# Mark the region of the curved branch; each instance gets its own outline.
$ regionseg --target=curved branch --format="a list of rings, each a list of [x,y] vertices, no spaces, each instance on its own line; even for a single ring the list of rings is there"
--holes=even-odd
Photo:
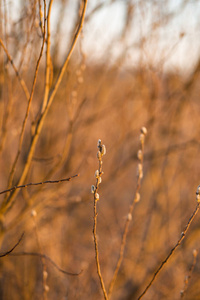
[[[2,254],[0,254],[0,258],[7,256],[8,255],[12,253],[10,252],[14,252],[13,251],[19,244],[23,238],[24,234],[24,232],[23,232],[17,243],[8,251]]]
[[[48,256],[44,254],[42,254],[35,252],[20,252],[18,253],[14,253],[10,255],[15,256],[39,256],[37,257],[43,258],[47,260],[60,272],[66,275],[73,276],[78,276],[84,271],[82,270],[78,273],[74,273],[66,271],[62,269]]]

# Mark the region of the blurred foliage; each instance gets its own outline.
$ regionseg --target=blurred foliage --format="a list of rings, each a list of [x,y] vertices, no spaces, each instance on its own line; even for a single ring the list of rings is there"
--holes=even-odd
[[[2,241],[1,252],[9,250],[25,230],[25,236],[14,252],[41,252],[47,255],[64,270],[76,273],[83,270],[79,276],[65,276],[45,260],[48,275],[47,282],[49,289],[46,299],[102,299],[102,294],[96,270],[92,232],[93,224],[93,199],[89,187],[95,182],[94,173],[98,166],[96,143],[100,137],[108,150],[103,162],[104,176],[99,191],[97,234],[98,233],[101,270],[107,288],[112,277],[118,257],[123,228],[136,185],[137,156],[140,128],[144,125],[149,130],[145,144],[144,167],[144,177],[141,188],[141,200],[135,207],[128,237],[124,259],[113,292],[113,299],[136,299],[143,290],[156,269],[177,241],[196,205],[195,192],[199,182],[199,165],[198,161],[200,128],[199,119],[200,110],[199,99],[200,56],[196,59],[190,72],[181,72],[171,64],[171,68],[165,69],[165,64],[181,44],[187,33],[181,29],[177,36],[177,40],[169,45],[170,52],[157,48],[165,34],[170,42],[170,37],[163,27],[172,23],[186,9],[191,1],[180,1],[180,5],[174,8],[170,1],[123,1],[124,16],[119,35],[112,36],[101,52],[101,60],[92,54],[92,43],[88,37],[97,34],[91,26],[103,13],[119,4],[117,0],[89,3],[83,30],[53,102],[46,117],[32,160],[25,183],[66,178],[76,174],[81,175],[70,182],[26,188],[19,192],[13,205],[1,218]],[[28,88],[31,88],[42,40],[39,22],[39,4],[43,7],[43,1],[18,1],[20,15],[16,16],[12,10],[14,3],[0,0],[0,35]],[[0,192],[7,188],[9,175],[18,149],[20,133],[27,105],[27,100],[5,52],[1,46],[0,54]],[[40,258],[24,255],[0,258],[0,299],[43,299],[43,264]],[[197,217],[191,227],[187,237],[162,271],[143,299],[179,299],[184,282],[192,263],[192,251],[199,248],[199,221]],[[52,14],[51,67],[51,83],[53,87],[79,21],[79,1],[61,0],[54,3]],[[21,150],[13,180],[13,186],[17,184],[27,159],[29,148],[41,110],[45,86],[45,54],[44,50]],[[200,262],[198,257],[184,299],[199,299],[199,286]],[[136,49],[138,53],[136,65],[132,60],[131,53]],[[148,25],[148,31],[142,33],[142,23],[145,19]],[[37,210],[37,217],[32,219],[31,209]],[[121,51],[115,56],[116,46]],[[193,1],[193,5],[198,5],[198,1]],[[37,239],[41,242],[39,250]],[[37,236],[35,230],[35,222],[37,227]],[[1,194],[1,204],[4,198]],[[63,38],[63,29],[66,34]]]

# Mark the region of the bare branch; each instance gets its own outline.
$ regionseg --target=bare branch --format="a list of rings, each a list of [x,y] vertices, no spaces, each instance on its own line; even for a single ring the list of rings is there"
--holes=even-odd
[[[83,271],[82,269],[80,272],[76,273],[69,272],[62,269],[48,256],[44,254],[33,252],[19,252],[17,253],[13,253],[10,255],[15,256],[35,256],[46,259],[47,260],[60,272],[66,275],[73,276],[79,276]]]
[[[101,140],[99,139],[97,147],[98,147],[97,158],[99,162],[99,166],[98,171],[97,169],[95,173],[96,181],[96,186],[92,185],[91,190],[92,193],[94,193],[94,217],[93,230],[93,234],[95,250],[95,257],[97,269],[97,273],[99,277],[100,282],[104,297],[105,300],[108,300],[108,296],[106,290],[103,278],[101,272],[99,258],[98,244],[97,237],[97,202],[99,199],[99,195],[97,192],[99,188],[99,184],[101,183],[102,177],[101,177],[103,173],[102,169],[102,165],[103,161],[102,162],[102,157],[105,153],[105,145],[102,145]]]
[[[153,275],[152,279],[151,280],[142,293],[138,298],[138,300],[140,300],[145,294],[151,286],[159,273],[163,267],[168,261],[169,259],[184,239],[187,232],[194,218],[198,212],[200,207],[200,203],[198,203],[187,224],[185,227],[184,231],[182,232],[180,237],[175,246],[171,249],[169,254],[167,256],[162,262],[158,268]]]
[[[18,246],[23,238],[24,234],[23,232],[17,243],[8,251],[2,254],[0,254],[0,258],[4,257],[12,253],[14,249]]]
[[[83,0],[83,8],[79,24],[76,32],[73,39],[72,44],[65,60],[55,85],[50,95],[49,96],[46,106],[38,121],[32,141],[29,149],[28,154],[25,165],[18,183],[19,186],[22,185],[26,177],[29,170],[32,159],[38,139],[44,123],[45,118],[53,101],[56,92],[59,86],[65,71],[70,58],[74,48],[77,40],[82,28],[86,10],[87,2],[87,0]],[[10,207],[14,201],[15,198],[17,194],[16,190],[3,204],[0,210],[2,214],[6,212]],[[52,0],[50,3],[51,4]],[[50,14],[50,9],[49,12]],[[48,17],[49,19],[49,14]]]
[[[12,184],[14,174],[19,157],[21,152],[23,140],[24,138],[25,129],[28,118],[33,97],[34,93],[35,86],[38,73],[39,67],[43,53],[45,41],[46,29],[45,31],[46,25],[45,27],[46,20],[45,10],[46,12],[46,1],[44,1],[44,29],[43,40],[39,56],[37,62],[34,77],[31,92],[30,96],[28,99],[28,103],[24,119],[22,125],[19,141],[19,144],[17,153],[14,161],[12,167],[9,177],[8,182],[8,188],[10,188]],[[5,203],[7,199],[7,197],[6,196],[5,199]]]
[[[12,188],[1,191],[0,194],[5,194],[3,193],[11,192],[17,189],[25,188],[31,186],[35,186],[47,184],[52,184],[64,182],[69,181],[74,178],[79,176],[79,174],[77,174],[65,179],[54,180],[52,181],[53,180],[48,180],[43,182],[33,183],[29,183],[24,185],[16,186],[12,187]]]

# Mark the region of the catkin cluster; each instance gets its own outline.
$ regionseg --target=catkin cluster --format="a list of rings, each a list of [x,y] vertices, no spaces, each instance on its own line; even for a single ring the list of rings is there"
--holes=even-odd
[[[97,153],[97,158],[99,162],[99,169],[98,169],[95,171],[96,185],[92,185],[91,188],[91,193],[93,193],[96,201],[100,200],[99,199],[99,195],[97,191],[98,191],[99,185],[102,181],[102,177],[103,173],[102,168],[103,161],[102,160],[103,155],[107,154],[106,153],[106,148],[104,144],[103,145],[101,141],[99,138],[97,145],[98,150]]]
[[[196,199],[199,204],[200,202],[200,185],[199,185],[196,192]]]
[[[139,190],[140,182],[143,177],[143,158],[144,146],[145,136],[147,135],[147,131],[146,127],[142,127],[141,130],[140,137],[141,149],[138,150],[137,156],[139,163],[138,161],[137,176],[138,180],[137,185],[137,190],[135,196],[134,202],[139,202],[140,200],[140,195]]]

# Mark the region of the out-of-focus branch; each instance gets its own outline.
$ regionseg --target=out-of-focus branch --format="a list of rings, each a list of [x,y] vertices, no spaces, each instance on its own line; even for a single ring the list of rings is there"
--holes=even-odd
[[[35,256],[46,259],[47,260],[60,272],[66,275],[73,276],[77,276],[81,274],[82,273],[82,269],[81,271],[77,273],[73,273],[62,269],[48,256],[44,254],[40,253],[32,252],[20,252],[16,253],[12,253],[9,255],[16,256]]]
[[[86,9],[87,3],[88,0],[83,0],[82,3],[83,3],[83,7],[82,12],[78,26],[76,32],[75,32],[73,40],[67,55],[65,59],[62,67],[58,76],[55,84],[50,93],[50,94],[48,102],[47,111],[53,100],[60,84],[64,74],[70,58],[74,49],[76,43],[79,35],[83,26],[83,23],[85,16]]]
[[[43,113],[45,108],[47,104],[49,92],[50,86],[50,69],[51,65],[50,48],[50,22],[51,12],[53,1],[54,0],[50,0],[49,5],[47,17],[47,31],[46,48],[46,67],[45,84],[45,90],[43,102],[42,106],[41,113]]]
[[[140,201],[140,194],[141,180],[143,177],[143,163],[144,149],[144,145],[145,137],[147,133],[146,127],[142,127],[140,136],[141,148],[138,152],[138,156],[139,164],[138,162],[137,182],[136,189],[134,197],[129,209],[128,213],[123,232],[120,248],[119,257],[115,268],[114,273],[109,286],[108,294],[109,300],[111,297],[112,293],[115,282],[117,278],[118,274],[124,255],[127,237],[129,229],[129,226],[132,219],[132,214],[136,203]]]
[[[43,40],[39,56],[36,66],[33,82],[30,96],[28,100],[28,103],[25,116],[23,122],[20,135],[18,150],[14,161],[12,167],[9,177],[8,182],[8,188],[10,188],[12,184],[13,178],[17,163],[18,160],[21,152],[23,140],[24,138],[25,129],[26,125],[30,110],[30,108],[34,93],[36,82],[37,77],[40,63],[43,53],[45,41],[45,37],[46,31],[45,29],[46,17],[45,13],[46,9],[46,1],[44,0],[44,31]],[[7,197],[5,197],[5,202],[7,201]]]
[[[5,54],[6,52],[7,57],[11,64],[15,72],[16,76],[17,77],[24,92],[27,100],[28,100],[30,96],[27,86],[25,82],[21,77],[16,66],[15,65],[13,60],[11,56],[8,51],[8,50],[4,44],[1,38],[0,39],[0,44],[4,50]]]
[[[45,97],[43,104],[44,110],[41,115],[41,116],[38,121],[35,131],[28,153],[27,159],[21,176],[17,185],[19,186],[22,185],[27,175],[32,159],[38,139],[44,123],[45,118],[53,101],[55,95],[60,84],[68,63],[74,48],[77,40],[82,28],[86,10],[87,2],[87,0],[83,0],[82,2],[83,4],[83,8],[80,20],[79,25],[76,32],[75,33],[74,38],[72,44],[61,69],[55,85],[52,89],[50,96],[49,94],[48,102]],[[4,202],[1,208],[1,212],[2,214],[6,212],[9,208],[14,200],[17,194],[17,190],[15,190],[10,197],[11,198],[8,198],[6,202]],[[45,96],[46,98],[48,93],[49,87],[49,66],[48,64],[48,69],[46,75],[47,82],[46,83],[46,91]],[[49,5],[48,19],[50,20],[50,15],[49,15],[51,10],[50,8],[52,4],[52,0]],[[47,36],[48,34],[49,29],[50,31],[50,22],[49,25],[47,20]],[[48,51],[50,51],[50,48],[47,52],[47,55],[50,59]],[[46,103],[46,107],[44,104],[45,103]],[[50,47],[50,45],[46,47]]]

